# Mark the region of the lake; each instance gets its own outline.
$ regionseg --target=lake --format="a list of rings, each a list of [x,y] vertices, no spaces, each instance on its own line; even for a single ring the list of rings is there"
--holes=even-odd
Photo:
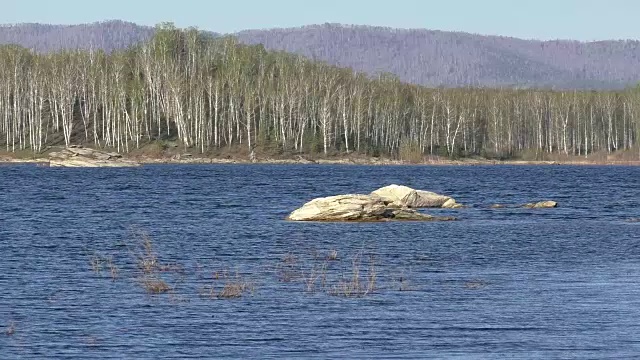
[[[0,359],[41,358],[413,358],[628,358],[640,356],[640,223],[628,220],[640,217],[640,167],[593,166],[419,166],[249,165],[163,165],[121,169],[63,169],[13,165],[0,168]],[[283,221],[287,214],[312,198],[343,193],[366,193],[392,183],[443,193],[470,207],[458,210],[427,210],[434,215],[455,215],[459,222],[297,223]],[[166,282],[171,290],[158,294],[148,294],[140,261],[146,250],[140,246],[145,234],[149,236],[149,253],[162,265],[152,277]],[[558,209],[489,209],[495,203],[515,205],[547,199],[558,201]],[[222,296],[226,284],[242,284],[240,297]],[[344,289],[356,279],[370,291],[348,294]]]

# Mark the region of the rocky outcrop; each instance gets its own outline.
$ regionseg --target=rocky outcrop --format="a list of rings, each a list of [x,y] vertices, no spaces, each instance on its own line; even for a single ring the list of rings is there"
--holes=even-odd
[[[415,211],[407,208],[399,207],[395,204],[375,195],[348,194],[319,198],[315,199],[305,204],[300,208],[292,212],[286,219],[293,221],[327,221],[331,222],[348,221],[360,222],[377,221],[444,221],[455,220],[455,218],[449,217],[437,217]]]
[[[79,146],[70,146],[58,152],[52,152],[49,156],[49,166],[54,167],[125,167],[138,166],[141,164],[138,163],[122,159],[122,155],[117,153],[111,153]]]
[[[522,205],[523,208],[532,209],[557,208],[558,204],[557,202],[548,200],[549,201],[543,201],[535,203],[529,203]]]
[[[448,200],[440,207],[450,209],[456,209],[465,208],[466,206],[462,204],[457,203],[455,199],[452,198]]]
[[[443,205],[447,204],[449,208],[453,208],[453,204],[455,204],[455,200],[450,197],[423,190],[416,190],[406,186],[392,184],[379,189],[370,194],[378,197],[399,207],[416,208],[435,208],[444,207]]]

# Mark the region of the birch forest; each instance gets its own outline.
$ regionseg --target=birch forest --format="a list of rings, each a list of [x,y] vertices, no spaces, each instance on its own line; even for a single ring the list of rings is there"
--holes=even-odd
[[[151,40],[124,51],[81,50],[39,54],[14,45],[0,46],[0,133],[7,151],[29,150],[38,153],[50,146],[82,145],[125,152],[159,141],[174,141],[190,151],[203,153],[222,148],[250,151],[256,148],[294,154],[338,155],[355,152],[366,155],[399,158],[428,155],[455,157],[475,156],[508,158],[534,154],[538,158],[548,154],[588,156],[595,152],[634,151],[640,155],[640,88],[617,91],[560,91],[471,88],[429,88],[402,83],[392,75],[370,76],[283,52],[266,51],[261,45],[240,45],[234,37],[214,38],[194,29],[178,30],[170,24],[161,24]]]

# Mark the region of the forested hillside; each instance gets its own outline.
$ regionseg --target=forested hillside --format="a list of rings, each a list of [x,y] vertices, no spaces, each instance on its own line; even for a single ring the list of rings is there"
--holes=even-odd
[[[402,81],[429,86],[460,86],[583,89],[594,89],[619,88],[640,82],[640,41],[608,41],[585,43],[574,41],[540,41],[454,32],[433,31],[422,29],[407,30],[365,26],[348,26],[336,24],[326,24],[296,28],[246,31],[236,34],[240,40],[249,44],[262,43],[267,49],[282,50],[299,54],[341,66],[369,73],[389,72],[398,76]]]
[[[151,40],[128,50],[110,52],[81,50],[36,54],[17,46],[0,46],[0,133],[7,151],[30,149],[37,152],[52,144],[83,144],[126,152],[155,140],[174,139],[192,151],[205,152],[223,147],[252,149],[258,146],[288,152],[329,154],[357,152],[374,156],[382,154],[402,158],[433,154],[455,157],[473,155],[509,157],[525,152],[587,155],[595,151],[609,152],[637,148],[640,137],[640,91],[564,91],[473,89],[432,89],[403,83],[391,75],[372,80],[361,74],[283,52],[268,52],[261,46],[240,45],[233,37],[214,38],[194,30],[182,31],[166,25],[159,28]]]
[[[27,24],[7,25],[0,27],[0,44],[15,44],[41,53],[54,52],[62,50],[91,49],[101,49],[108,52],[120,49],[125,49],[131,46],[148,40],[153,36],[155,29],[150,27],[140,26],[133,23],[120,21],[109,21],[99,23],[75,25],[69,25]]]
[[[574,41],[540,41],[452,32],[433,31],[421,29],[405,30],[378,27],[325,24],[298,28],[244,31],[234,35],[244,44],[263,44],[268,49],[286,51],[369,74],[373,76],[385,72],[395,74],[402,81],[434,87],[462,87],[467,86],[492,87],[578,89],[619,89],[640,83],[640,41],[605,41],[586,43]],[[65,49],[122,49],[149,39],[155,29],[119,21],[111,21],[86,25],[62,26],[27,24],[0,27],[0,44],[16,44],[41,52],[50,52]]]

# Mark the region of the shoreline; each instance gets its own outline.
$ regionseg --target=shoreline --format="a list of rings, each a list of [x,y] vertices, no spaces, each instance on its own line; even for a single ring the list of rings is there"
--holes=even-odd
[[[77,145],[72,145],[68,147],[58,146],[47,147],[41,154],[27,151],[12,152],[8,151],[0,151],[0,165],[21,164],[32,164],[44,167],[119,167],[164,164],[273,164],[292,165],[296,164],[325,165],[395,166],[519,166],[543,166],[556,165],[579,166],[640,166],[640,155],[634,152],[594,153],[588,158],[576,155],[551,154],[544,160],[525,160],[517,158],[502,160],[485,158],[477,156],[454,159],[438,156],[415,157],[411,160],[402,160],[385,157],[376,157],[356,152],[330,155],[297,153],[277,154],[266,152],[253,152],[249,154],[242,151],[226,151],[200,154],[189,152],[176,146],[159,151],[152,146],[146,146],[128,153],[119,153],[112,149],[99,149]]]
[[[164,165],[231,164],[241,165],[250,164],[260,165],[271,164],[292,165],[296,164],[313,165],[339,165],[374,166],[485,166],[489,165],[496,166],[548,166],[552,165],[569,166],[640,166],[640,160],[633,161],[621,160],[592,160],[586,159],[546,161],[534,160],[514,160],[462,159],[455,160],[445,159],[426,159],[422,162],[409,161],[380,158],[351,157],[337,158],[308,159],[301,156],[294,158],[260,158],[253,160],[238,158],[204,157],[183,157],[177,156],[167,157],[130,156],[125,155],[122,159],[128,162],[134,162],[140,165]],[[42,157],[29,159],[0,155],[0,165],[25,164],[32,164],[45,167],[49,166],[51,159]],[[117,162],[113,162],[113,166],[118,166]]]

